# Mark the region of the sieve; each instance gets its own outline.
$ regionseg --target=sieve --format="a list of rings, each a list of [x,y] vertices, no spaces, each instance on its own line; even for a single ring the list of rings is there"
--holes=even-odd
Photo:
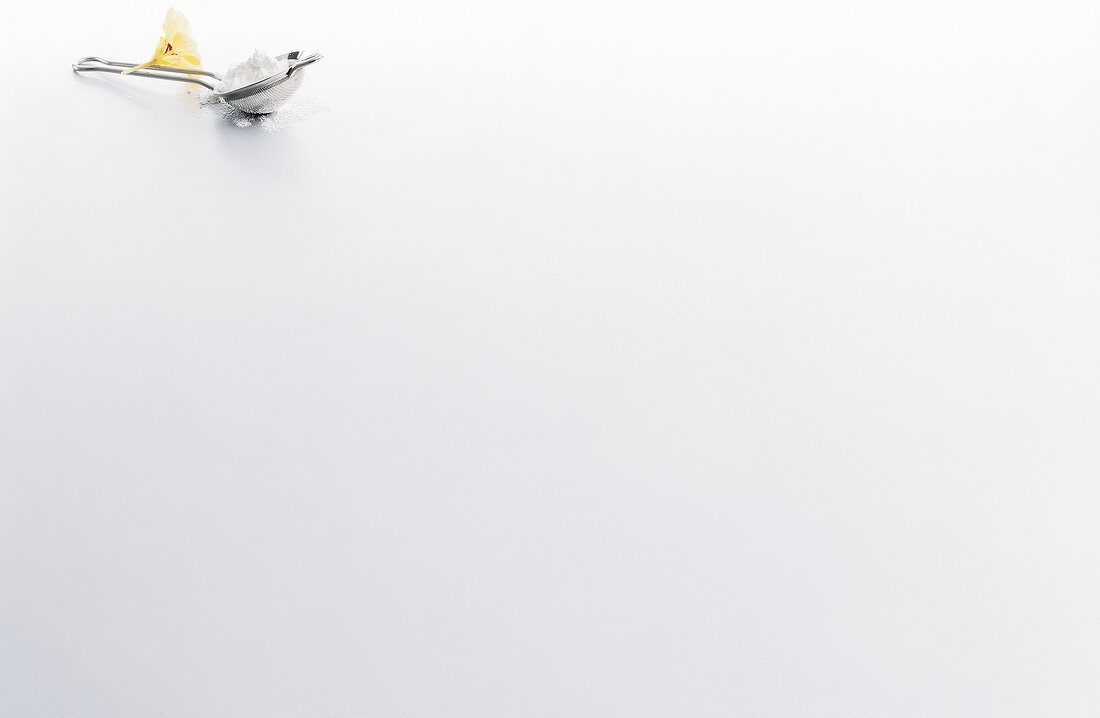
[[[208,77],[220,82],[223,78],[216,73],[197,69],[182,69],[153,65],[147,69],[137,70],[129,75],[197,84],[211,90],[215,96],[234,108],[250,114],[267,114],[277,111],[302,84],[304,77],[302,68],[321,59],[322,55],[316,53],[303,57],[301,51],[293,51],[276,57],[277,60],[288,60],[288,69],[251,84],[225,92],[219,92],[213,82],[192,76],[197,75]],[[122,74],[128,68],[136,67],[136,63],[129,63],[104,60],[98,57],[91,56],[79,59],[72,66],[75,72],[97,71]]]

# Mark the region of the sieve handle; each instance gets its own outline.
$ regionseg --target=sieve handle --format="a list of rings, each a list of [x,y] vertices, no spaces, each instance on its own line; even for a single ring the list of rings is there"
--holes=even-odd
[[[287,70],[287,76],[291,75],[298,70],[323,58],[323,55],[318,53],[314,53],[304,58],[300,59],[292,66]]]
[[[155,65],[151,65],[148,69],[138,70],[129,74],[136,76],[197,84],[211,90],[216,90],[215,84],[207,81],[189,75],[203,75],[220,81],[221,77],[214,73],[197,69],[180,69]],[[97,71],[121,74],[124,70],[138,66],[137,64],[106,60],[93,56],[78,59],[72,66],[73,70],[77,72]]]

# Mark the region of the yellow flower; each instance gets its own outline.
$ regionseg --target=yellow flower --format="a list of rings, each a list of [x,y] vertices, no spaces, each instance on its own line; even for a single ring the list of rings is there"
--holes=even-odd
[[[163,25],[163,35],[157,45],[152,60],[125,71],[121,74],[127,74],[154,65],[170,66],[185,69],[201,69],[201,60],[197,51],[197,44],[190,34],[191,30],[190,23],[182,13],[172,8],[168,8]]]

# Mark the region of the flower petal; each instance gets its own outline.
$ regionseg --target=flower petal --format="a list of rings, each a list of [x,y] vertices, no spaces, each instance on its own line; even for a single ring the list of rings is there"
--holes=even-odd
[[[152,59],[135,68],[128,69],[122,74],[129,74],[139,69],[153,65],[173,66],[189,69],[201,69],[201,59],[197,50],[197,43],[190,34],[191,28],[190,23],[182,13],[173,8],[168,8],[163,25],[164,34],[160,39],[154,51]]]
[[[197,49],[197,43],[188,33],[179,32],[172,36],[167,40],[172,46],[172,51],[181,54],[194,54]]]
[[[174,8],[169,8],[166,14],[163,26],[165,36],[170,38],[175,34],[180,32],[187,33],[191,33],[191,27],[189,22],[185,16],[179,11]]]

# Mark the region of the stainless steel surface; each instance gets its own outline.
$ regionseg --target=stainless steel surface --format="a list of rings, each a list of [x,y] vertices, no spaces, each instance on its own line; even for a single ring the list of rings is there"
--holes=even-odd
[[[304,76],[301,70],[306,66],[321,59],[322,55],[315,53],[303,57],[300,50],[277,56],[277,60],[288,60],[288,69],[252,84],[225,92],[216,91],[217,85],[194,75],[209,77],[220,82],[222,76],[206,70],[173,68],[155,65],[128,74],[135,76],[197,84],[210,90],[220,99],[236,109],[252,114],[268,114],[278,110],[302,84]],[[99,71],[120,74],[138,64],[105,60],[95,56],[88,56],[77,60],[72,67],[75,72]]]
[[[154,65],[146,69],[134,71],[130,75],[140,77],[145,77],[198,84],[212,91],[216,88],[216,84],[189,75],[201,75],[213,78],[220,81],[221,77],[215,73],[196,69],[186,70]],[[74,71],[81,72],[95,71],[122,74],[126,69],[136,67],[137,63],[129,63],[105,60],[95,56],[89,56],[77,60],[72,66]]]

